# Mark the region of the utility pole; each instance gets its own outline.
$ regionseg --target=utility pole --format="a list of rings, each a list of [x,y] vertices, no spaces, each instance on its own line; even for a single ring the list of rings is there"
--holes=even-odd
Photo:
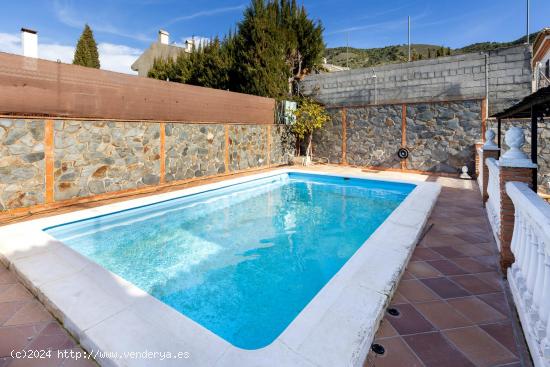
[[[346,67],[349,68],[349,30],[346,34]]]
[[[411,44],[410,33],[411,23],[410,16],[408,16],[408,62],[411,62]]]
[[[526,43],[529,44],[530,44],[529,35],[529,24],[530,18],[529,20],[530,4],[530,0],[527,0],[527,13],[526,18],[527,16],[526,27]]]

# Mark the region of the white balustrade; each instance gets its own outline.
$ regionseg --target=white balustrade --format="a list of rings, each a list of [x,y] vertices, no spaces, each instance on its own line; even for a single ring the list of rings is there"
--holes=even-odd
[[[506,191],[514,205],[515,215],[514,229],[511,246],[515,261],[508,271],[508,279],[527,342],[536,367],[550,367],[550,205],[533,192],[525,183],[513,182],[507,182]]]
[[[500,210],[501,206],[500,189],[500,170],[498,161],[493,158],[487,158],[485,162],[488,168],[489,173],[487,190],[488,196],[488,200],[486,204],[487,215],[494,234],[494,236],[500,251]]]

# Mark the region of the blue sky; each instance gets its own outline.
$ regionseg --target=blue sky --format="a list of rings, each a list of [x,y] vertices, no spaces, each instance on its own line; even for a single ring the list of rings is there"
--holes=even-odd
[[[159,27],[170,31],[171,42],[182,42],[191,36],[206,37],[224,34],[241,19],[247,0],[188,1],[184,0],[106,0],[84,1],[58,0],[22,0],[18,1],[3,1],[0,16],[0,52],[19,52],[19,29],[23,26],[39,31],[39,57],[70,62],[73,48],[85,22],[90,24],[100,45],[103,68],[130,73],[129,64],[155,39]],[[525,34],[525,0],[412,0],[302,0],[311,17],[321,20],[325,28],[325,41],[329,47],[344,46],[348,37],[350,46],[359,47],[378,47],[406,42],[406,19],[409,14],[412,20],[412,42],[440,44],[454,48],[480,41],[506,41],[516,39]],[[531,31],[550,25],[550,0],[531,0]]]

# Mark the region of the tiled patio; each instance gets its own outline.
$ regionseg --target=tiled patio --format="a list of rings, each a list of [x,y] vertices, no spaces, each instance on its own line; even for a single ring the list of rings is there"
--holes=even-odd
[[[58,351],[73,350],[83,352],[76,343],[35,297],[17,281],[13,274],[0,264],[0,367],[21,367],[25,366],[56,367],[62,366],[67,367],[97,366],[93,362],[84,359],[78,360],[67,358],[58,358]],[[52,351],[51,358],[43,359],[14,359],[10,357],[12,351],[33,350],[48,350]]]
[[[378,367],[397,366],[511,366],[530,366],[515,314],[511,311],[498,264],[497,248],[482,206],[479,192],[475,186],[469,189],[461,186],[461,180],[438,179],[444,185],[439,199],[429,221],[433,225],[417,247],[388,310],[392,308],[400,313],[394,317],[387,311],[374,342],[385,348],[384,355],[376,354],[371,350],[365,365]]]
[[[426,366],[530,366],[519,326],[509,305],[502,278],[497,265],[497,252],[475,182],[455,179],[391,172],[377,172],[376,177],[410,180],[435,180],[444,187],[429,222],[433,224],[416,249],[390,306],[399,312],[398,316],[386,314],[374,341],[385,348],[384,354],[378,355],[371,351],[364,366],[397,366],[401,367]],[[0,367],[10,366],[94,366],[93,362],[86,360],[59,359],[56,352],[53,359],[26,359],[12,360],[10,351],[24,349],[81,350],[79,346],[44,308],[14,277],[6,268],[0,265]],[[320,166],[322,170],[343,173],[359,173],[359,168]],[[59,210],[64,212],[82,209],[79,205]],[[43,213],[26,219],[32,219],[53,213]],[[120,201],[125,199],[113,199],[108,202]],[[88,206],[96,206],[103,203],[93,203]]]

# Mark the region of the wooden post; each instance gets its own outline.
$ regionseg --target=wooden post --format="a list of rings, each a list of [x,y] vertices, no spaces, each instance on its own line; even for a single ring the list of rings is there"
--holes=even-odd
[[[406,108],[406,104],[402,104],[402,111],[401,132],[401,146],[402,148],[406,148],[407,143],[406,134],[407,130],[406,121],[407,112]],[[407,168],[407,160],[405,159],[401,159],[400,165],[402,170],[406,170]]]
[[[159,123],[160,143],[160,150],[159,154],[160,158],[160,184],[164,184],[165,182],[166,170],[166,157],[165,136],[165,125],[164,121]]]
[[[229,147],[230,143],[229,132],[229,125],[225,123],[224,127],[225,131],[224,157],[225,173],[231,172],[230,171]]]
[[[347,165],[347,123],[346,118],[347,112],[345,107],[343,108],[342,109],[342,117],[341,115],[342,123],[342,160],[341,164],[346,165]]]

